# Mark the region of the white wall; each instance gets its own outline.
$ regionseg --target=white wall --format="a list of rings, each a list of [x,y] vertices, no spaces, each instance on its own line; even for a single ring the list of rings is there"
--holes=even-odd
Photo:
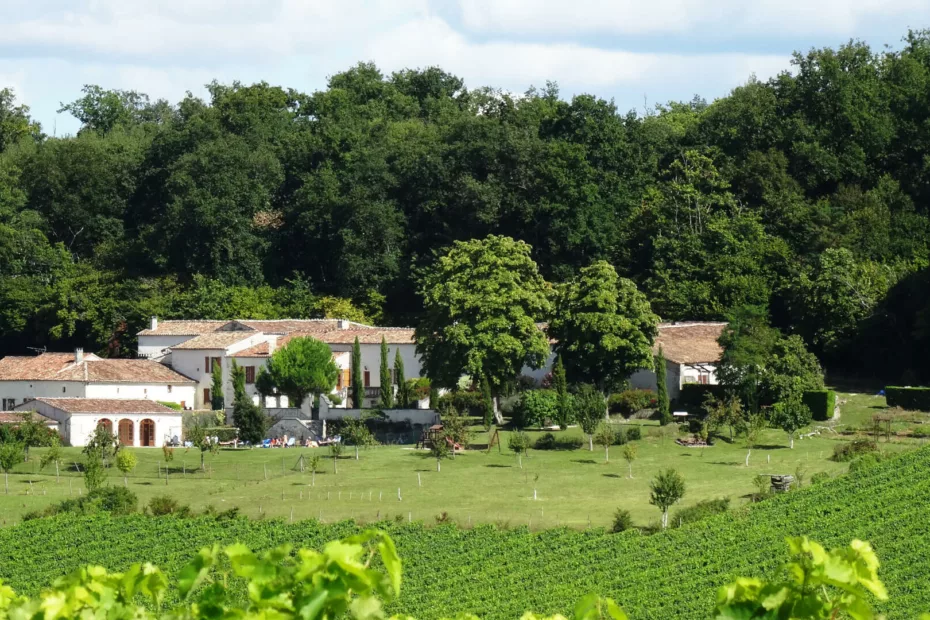
[[[155,447],[160,447],[173,436],[181,437],[182,423],[182,416],[181,412],[174,414],[70,414],[41,401],[33,401],[17,408],[19,410],[32,410],[59,422],[59,431],[64,441],[73,446],[83,447],[101,419],[111,419],[113,431],[117,435],[119,420],[128,419],[133,422],[133,446],[140,446],[140,424],[143,419],[151,419],[155,424]]]
[[[261,333],[255,333],[251,335],[247,332],[243,332],[243,341],[224,349],[200,350],[182,349],[173,351],[171,357],[171,367],[176,371],[192,379],[197,382],[196,387],[195,408],[210,408],[210,403],[203,403],[203,389],[208,388],[212,389],[212,373],[210,368],[204,368],[204,357],[220,357],[223,375],[224,389],[224,398],[231,403],[232,393],[230,372],[231,360],[227,354],[248,348],[258,343],[268,341],[268,337]]]
[[[15,399],[15,405],[21,404],[26,400],[42,397],[86,397],[84,382],[66,381],[0,381],[0,399]]]
[[[393,369],[396,350],[400,350],[401,359],[403,360],[405,377],[407,379],[420,377],[421,364],[416,352],[414,344],[388,344],[388,366]],[[370,373],[369,387],[380,387],[380,343],[376,344],[360,344],[361,359],[364,373],[366,367]],[[351,353],[353,346],[350,342],[349,344],[331,344],[330,347],[334,352],[347,351]]]
[[[195,386],[191,384],[170,385],[162,384],[125,383],[104,384],[100,383],[91,383],[86,386],[86,398],[127,399],[144,399],[182,404],[186,407],[191,408],[195,407]]]
[[[196,336],[180,335],[150,335],[146,336],[138,336],[138,353],[140,357],[148,358],[151,357],[159,357],[165,353],[171,353],[164,350],[172,346],[175,346]]]

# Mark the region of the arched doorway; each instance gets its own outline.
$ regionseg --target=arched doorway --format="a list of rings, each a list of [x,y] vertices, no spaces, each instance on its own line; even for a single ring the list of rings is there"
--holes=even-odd
[[[113,433],[113,422],[107,418],[103,418],[98,421],[97,426],[105,428],[112,436]]]
[[[118,428],[118,439],[120,444],[124,446],[133,446],[134,444],[133,422],[128,419],[123,419],[119,421]]]
[[[155,423],[150,419],[143,419],[140,423],[140,446],[145,447],[155,447]]]

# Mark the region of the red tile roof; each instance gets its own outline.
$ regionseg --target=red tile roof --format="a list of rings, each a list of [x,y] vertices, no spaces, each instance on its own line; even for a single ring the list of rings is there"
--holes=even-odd
[[[169,348],[173,350],[210,350],[225,349],[229,346],[251,337],[255,335],[255,332],[247,331],[235,331],[229,332],[218,331],[211,333],[198,336]]]
[[[240,320],[236,322],[261,332],[271,334],[287,334],[295,332],[311,333],[338,330],[341,319],[283,319],[279,320]],[[372,328],[357,322],[345,321],[350,328]]]
[[[230,322],[225,320],[160,320],[156,329],[146,329],[137,333],[138,336],[170,335],[179,336],[194,336],[213,332]]]
[[[723,350],[717,341],[728,323],[722,322],[693,322],[689,323],[668,323],[659,325],[658,334],[653,349],[658,352],[660,345],[666,359],[680,364],[709,363],[718,362],[722,356]]]
[[[230,355],[233,357],[270,357],[270,344],[267,342],[263,342]]]
[[[98,399],[76,398],[47,398],[43,397],[24,403],[23,407],[28,407],[31,402],[40,402],[68,413],[135,414],[182,415],[183,412],[175,410],[151,400],[141,399]]]
[[[0,381],[37,381],[46,380],[109,383],[160,383],[172,384],[195,383],[191,379],[155,361],[140,359],[104,359],[92,354],[85,354],[84,361],[76,364],[74,353],[44,353],[37,356],[10,356],[0,359]]]
[[[0,411],[0,424],[18,424],[22,422],[24,415],[28,412],[14,411]],[[51,419],[36,412],[32,412],[32,417],[35,421],[47,424],[57,424],[57,421]]]

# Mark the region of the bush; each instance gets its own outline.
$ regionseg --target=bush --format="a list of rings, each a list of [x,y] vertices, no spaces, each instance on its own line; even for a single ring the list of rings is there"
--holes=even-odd
[[[173,514],[180,516],[189,516],[191,512],[189,506],[180,504],[177,500],[169,496],[156,496],[151,499],[147,506],[147,512],[153,516],[163,516]]]
[[[642,439],[642,430],[639,425],[629,427],[626,431],[626,437],[627,441],[634,441]]]
[[[177,411],[182,411],[183,407],[177,403],[166,401],[156,401],[157,403]]]
[[[834,452],[831,460],[838,462],[848,462],[861,455],[871,453],[877,452],[878,448],[876,442],[872,440],[860,438],[847,443],[839,444],[834,447]]]
[[[614,435],[614,440],[612,445],[622,445],[626,444],[628,440],[627,437],[626,429],[622,428],[617,429]]]
[[[136,511],[138,504],[138,498],[133,492],[122,486],[116,487],[100,487],[79,498],[66,500],[57,504],[53,504],[40,511],[33,511],[24,515],[23,519],[27,520],[67,513],[87,515],[103,512],[109,512],[116,516],[122,516],[130,514]]]
[[[813,421],[824,421],[832,419],[835,408],[836,396],[833,390],[815,390],[803,392],[802,402],[810,409]]]
[[[831,478],[830,474],[826,472],[815,472],[811,477],[809,482],[813,485],[818,484],[827,480]]]
[[[686,411],[692,415],[704,415],[704,405],[708,394],[719,400],[723,399],[725,395],[725,388],[721,385],[716,385],[691,383],[682,385],[675,409]]]
[[[582,448],[583,441],[580,437],[574,436],[557,436],[550,432],[544,434],[537,439],[533,447],[538,450],[570,450]]]
[[[530,446],[530,439],[528,435],[521,431],[510,433],[508,444],[510,450],[516,453],[525,453]]]
[[[558,416],[558,394],[553,390],[538,389],[523,393],[513,408],[512,417],[512,424],[518,428],[533,427],[542,427],[552,423]]]
[[[685,434],[692,432],[691,427],[689,423],[681,423],[678,425],[678,429],[680,433]]]
[[[442,413],[453,409],[462,415],[466,415],[476,417],[484,417],[484,404],[482,394],[478,391],[455,391],[440,396],[437,410]]]
[[[884,460],[884,454],[880,452],[874,452],[861,455],[850,461],[849,468],[849,473],[853,473],[867,469],[872,467]]]
[[[902,387],[890,386],[885,388],[886,401],[889,407],[900,407],[904,409],[916,411],[930,411],[930,388],[926,387]]]
[[[623,532],[634,528],[633,521],[629,510],[618,508],[614,515],[611,531],[615,533]]]
[[[696,522],[717,514],[725,512],[729,509],[730,503],[730,498],[722,498],[718,499],[701,501],[695,505],[677,511],[672,518],[671,527],[678,527],[685,524]]]
[[[650,390],[634,389],[630,389],[619,393],[611,394],[608,400],[608,406],[610,413],[630,416],[644,409],[656,407],[656,394]]]
[[[917,438],[923,438],[930,437],[930,429],[925,426],[917,426],[911,430],[911,436]]]

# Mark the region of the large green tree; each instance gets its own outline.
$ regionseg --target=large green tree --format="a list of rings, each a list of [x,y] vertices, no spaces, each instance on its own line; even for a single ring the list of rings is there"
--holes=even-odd
[[[291,407],[301,407],[307,396],[317,396],[330,393],[335,386],[339,373],[329,346],[311,337],[296,337],[289,340],[285,345],[274,352],[260,374],[266,375],[263,383],[274,387],[281,393],[287,396]]]
[[[531,256],[531,248],[526,244],[507,237],[492,235],[482,239],[456,243],[420,274],[419,292],[423,299],[424,316],[416,329],[417,351],[422,357],[424,374],[444,385],[455,385],[462,374],[477,378],[486,376],[494,393],[498,424],[502,423],[497,405],[497,399],[503,387],[519,375],[524,366],[539,368],[550,353],[547,338],[537,324],[548,315],[550,305],[547,295],[548,288]]]
[[[569,380],[576,383],[583,382],[594,384],[603,393],[607,394],[638,369],[653,367],[652,347],[657,331],[658,317],[652,312],[648,301],[632,281],[618,276],[614,267],[605,261],[599,261],[581,269],[578,276],[558,287],[552,316],[548,326],[548,334],[555,342],[554,349],[562,359]]]

